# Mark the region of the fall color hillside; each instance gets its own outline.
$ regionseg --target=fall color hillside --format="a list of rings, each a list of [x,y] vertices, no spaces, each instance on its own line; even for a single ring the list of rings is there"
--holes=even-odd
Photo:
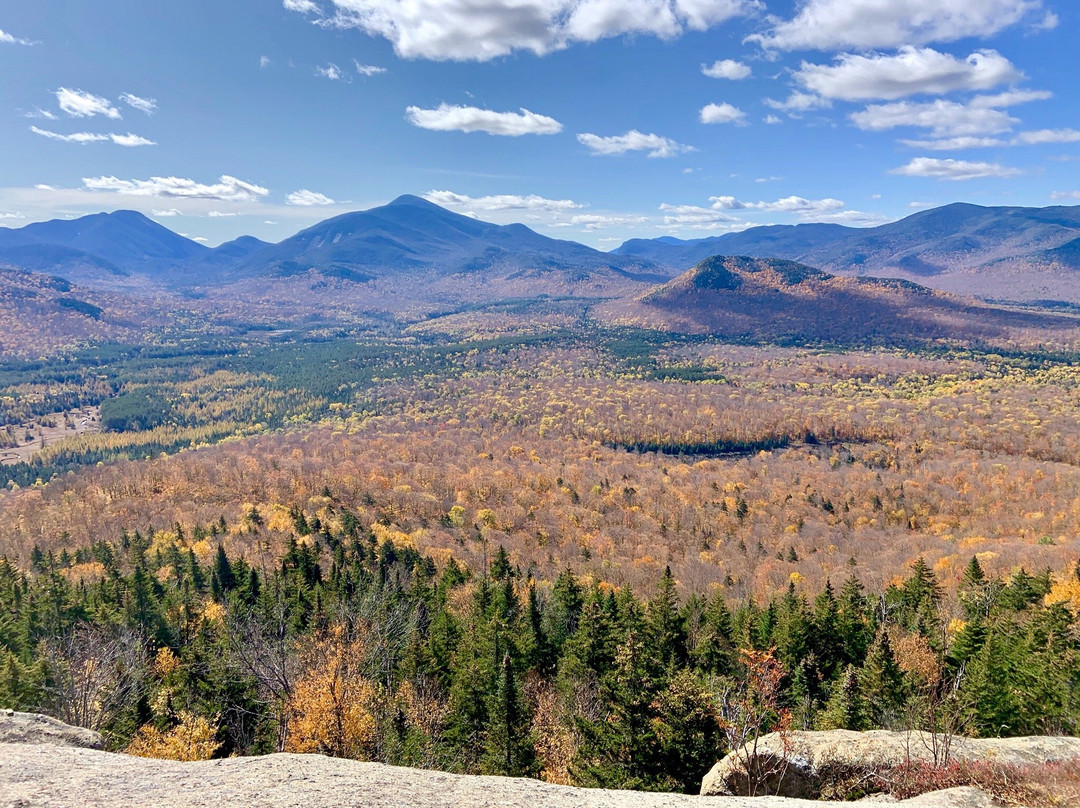
[[[614,322],[691,333],[706,333],[734,339],[816,341],[861,344],[909,344],[947,340],[1010,341],[1034,330],[1045,331],[1050,338],[1075,338],[1079,322],[1070,318],[999,309],[931,290],[908,281],[865,277],[839,277],[793,261],[713,255],[673,280],[635,298],[604,304],[596,312]]]

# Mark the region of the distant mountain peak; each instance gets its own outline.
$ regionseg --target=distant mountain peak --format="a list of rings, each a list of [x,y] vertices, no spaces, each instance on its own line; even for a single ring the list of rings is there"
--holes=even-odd
[[[441,210],[446,210],[419,196],[408,194],[403,194],[388,203],[387,207],[396,206],[410,206],[428,208],[433,208]]]

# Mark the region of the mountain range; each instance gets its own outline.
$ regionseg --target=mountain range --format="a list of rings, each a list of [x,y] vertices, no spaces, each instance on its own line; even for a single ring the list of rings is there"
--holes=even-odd
[[[215,288],[258,281],[343,281],[389,288],[397,283],[428,288],[442,301],[468,288],[475,294],[497,286],[507,293],[551,293],[594,296],[635,294],[645,286],[667,280],[708,257],[718,254],[793,260],[834,274],[905,278],[933,288],[991,299],[1080,301],[1080,207],[984,207],[959,203],[919,212],[898,221],[876,227],[856,228],[826,223],[765,226],[698,240],[633,239],[608,254],[575,242],[546,237],[521,224],[498,225],[457,214],[415,196],[402,196],[387,205],[330,218],[273,245],[247,235],[212,249],[176,233],[135,211],[121,211],[31,224],[19,229],[0,228],[0,264],[62,277],[87,287],[123,290]]]
[[[637,296],[606,302],[594,308],[594,315],[616,324],[687,333],[717,335],[725,338],[803,343],[915,345],[961,338],[975,342],[996,343],[1038,328],[1047,334],[1075,334],[1077,322],[1073,317],[1009,310],[930,289],[907,280],[889,278],[838,276],[790,260],[749,258],[744,256],[711,256],[670,281]]]
[[[619,255],[634,256],[682,271],[711,255],[738,255],[795,260],[837,274],[908,278],[938,289],[987,298],[1079,300],[1080,285],[1080,207],[987,207],[957,203],[919,212],[898,221],[874,227],[858,228],[822,223],[757,227],[739,232],[694,240],[668,238],[628,240],[613,252]]]

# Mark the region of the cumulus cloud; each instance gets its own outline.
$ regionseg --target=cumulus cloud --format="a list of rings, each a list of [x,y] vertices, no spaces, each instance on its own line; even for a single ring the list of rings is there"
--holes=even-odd
[[[688,30],[704,31],[735,16],[751,14],[763,8],[761,0],[514,0],[475,0],[452,4],[441,0],[414,0],[406,4],[397,0],[331,0],[325,12],[311,0],[284,0],[284,8],[317,17],[313,22],[326,27],[355,28],[390,41],[399,57],[441,60],[486,61],[523,50],[542,55],[578,42],[590,42],[626,34],[647,34],[671,40]]]
[[[1016,144],[1031,145],[1054,143],[1070,143],[1080,141],[1080,131],[1069,128],[1049,129],[1019,132],[1014,141]]]
[[[917,157],[904,166],[892,169],[889,173],[913,177],[930,178],[953,181],[959,181],[983,178],[1004,178],[1016,176],[1022,173],[1019,169],[988,162],[973,162],[951,159],[943,159],[924,157]]]
[[[959,90],[984,91],[999,85],[1018,81],[1024,77],[1009,60],[994,50],[980,50],[962,59],[928,48],[904,47],[895,55],[873,53],[868,55],[840,54],[833,65],[823,65],[804,62],[793,74],[794,80],[813,93],[828,98],[849,101],[879,99],[892,100],[915,94],[943,94]]]
[[[152,177],[147,180],[126,180],[111,176],[83,178],[83,188],[90,191],[111,191],[134,196],[164,198],[209,199],[230,202],[254,202],[270,193],[267,188],[223,174],[216,184],[203,184],[191,179],[175,177]]]
[[[652,133],[646,134],[634,129],[622,135],[603,137],[590,133],[582,133],[577,136],[578,141],[598,155],[620,155],[632,151],[647,151],[649,157],[658,158],[674,157],[678,154],[697,151],[694,147],[679,143],[669,138]]]
[[[525,210],[531,211],[560,212],[583,208],[585,205],[566,199],[560,200],[550,199],[536,195],[496,195],[473,197],[446,190],[433,190],[425,194],[423,198],[442,207],[486,211]]]
[[[807,0],[798,6],[799,12],[790,20],[772,19],[772,28],[764,33],[747,37],[767,49],[790,50],[822,50],[892,48],[901,46],[953,41],[969,37],[987,37],[1031,17],[1044,8],[1041,0],[888,0]]]
[[[316,3],[311,0],[283,0],[283,7],[287,10],[305,14],[321,14],[321,9]]]
[[[519,136],[530,134],[555,134],[562,131],[563,125],[553,118],[535,113],[523,108],[518,112],[499,112],[468,106],[451,105],[444,103],[433,109],[428,109],[412,106],[406,107],[406,119],[415,126],[426,129],[440,131],[485,132],[492,135]]]
[[[702,73],[707,77],[719,79],[739,80],[747,78],[751,75],[751,68],[747,65],[741,62],[731,59],[717,60],[711,65],[702,64],[701,69]]]
[[[325,66],[320,66],[315,69],[316,75],[332,80],[349,80],[349,76],[334,63],[330,63]]]
[[[711,103],[702,108],[699,113],[701,122],[707,124],[721,124],[726,123],[745,124],[746,113],[727,102],[718,104]]]
[[[27,46],[31,46],[37,43],[27,39],[17,37],[1,29],[0,30],[0,43],[11,44],[15,44]]]
[[[121,119],[120,111],[107,99],[81,90],[72,90],[62,87],[55,92],[60,109],[72,117],[92,117],[99,114],[112,119]]]
[[[24,219],[25,215],[20,212],[0,212],[0,220],[11,220]]]
[[[658,207],[664,214],[664,223],[666,227],[681,229],[706,230],[731,230],[744,229],[750,225],[717,209],[690,205],[675,205],[663,203]]]
[[[363,76],[368,77],[375,75],[382,74],[387,72],[387,68],[373,65],[364,64],[354,59],[354,65],[357,73]]]
[[[259,67],[264,69],[270,65],[273,61],[267,56],[263,55],[259,57]]]
[[[879,131],[900,127],[916,127],[930,130],[934,139],[970,136],[983,137],[1008,131],[1019,121],[1003,109],[1015,104],[1048,99],[1052,95],[1045,91],[1011,91],[992,95],[977,96],[964,103],[939,99],[926,103],[902,102],[870,106],[850,116],[857,127],[864,130]]]
[[[179,210],[175,208],[169,209],[152,209],[152,215],[156,218],[165,218],[183,215]]]
[[[734,196],[715,196],[710,198],[713,210],[750,210],[777,213],[792,213],[802,215],[811,215],[841,210],[846,206],[843,201],[832,198],[813,200],[797,196],[790,196],[771,202],[745,202],[737,200]]]
[[[910,147],[938,151],[996,147],[1080,142],[1080,130],[1065,128],[1024,131],[1017,133],[1015,137],[1008,139],[989,137],[957,137],[934,140],[923,140],[901,139],[901,143]]]
[[[582,227],[587,233],[610,227],[643,225],[648,222],[648,218],[643,216],[610,215],[596,214],[579,214],[573,216],[568,224],[572,226]]]
[[[336,204],[333,199],[321,193],[315,192],[306,189],[302,189],[286,195],[286,204],[296,206],[323,206]]]
[[[148,115],[152,114],[157,108],[157,104],[155,99],[144,98],[128,93],[123,93],[119,99],[129,106]]]
[[[827,108],[831,106],[830,101],[814,94],[796,91],[791,93],[787,99],[781,101],[770,98],[764,99],[764,103],[771,108],[787,112],[792,115],[797,115],[815,109]]]
[[[130,133],[122,135],[113,133],[106,134],[85,132],[72,133],[67,135],[45,130],[32,125],[29,129],[36,134],[57,141],[82,144],[97,142],[112,142],[118,145],[129,147],[152,145],[156,145],[155,141]]]

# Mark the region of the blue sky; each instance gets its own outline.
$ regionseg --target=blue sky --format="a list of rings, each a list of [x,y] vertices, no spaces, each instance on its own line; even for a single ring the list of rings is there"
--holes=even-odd
[[[1080,8],[1063,0],[503,0],[205,0],[149,4],[132,0],[43,0],[0,5],[0,227],[119,208],[138,209],[178,232],[215,244],[245,233],[276,241],[331,215],[384,203],[402,193],[423,195],[452,209],[496,222],[522,221],[542,232],[608,249],[631,237],[716,235],[758,224],[828,221],[872,225],[946,202],[1037,206],[1080,203],[1080,99],[1074,83]]]

